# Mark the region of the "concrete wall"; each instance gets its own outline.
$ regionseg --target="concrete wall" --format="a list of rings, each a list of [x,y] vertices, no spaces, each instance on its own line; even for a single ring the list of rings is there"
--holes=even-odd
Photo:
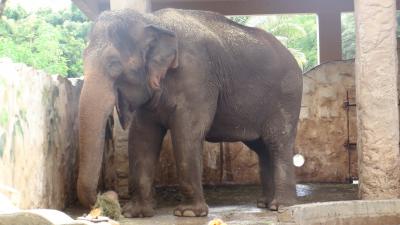
[[[78,80],[73,82],[57,76],[50,76],[40,71],[35,70],[22,64],[17,64],[5,59],[0,59],[0,172],[0,194],[18,196],[20,200],[15,202],[22,208],[63,208],[75,195],[74,191],[76,179],[76,160],[78,146],[77,137],[77,119],[79,95],[82,82]]]
[[[400,197],[400,181],[399,132],[399,100],[397,91],[398,69],[398,59],[396,47],[397,20],[395,0],[355,0],[356,40],[356,77],[355,81],[357,93],[357,103],[358,151],[360,170],[360,176],[359,197],[363,199],[391,199]]]
[[[379,224],[392,225],[398,225],[400,222],[400,201],[397,199],[392,199],[388,200],[339,201],[323,202],[297,205],[293,206],[282,212],[278,213],[278,224],[293,225],[322,225],[320,224],[329,225],[347,224],[358,225],[375,225]]]

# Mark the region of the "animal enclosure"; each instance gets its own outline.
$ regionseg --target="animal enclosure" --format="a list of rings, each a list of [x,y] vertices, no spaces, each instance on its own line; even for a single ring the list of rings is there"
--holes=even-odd
[[[15,64],[3,59],[0,66],[8,72],[1,76],[0,98],[4,103],[2,113],[13,119],[7,120],[0,133],[2,154],[0,160],[0,168],[8,173],[1,173],[1,182],[21,190],[22,205],[31,205],[33,201],[37,207],[54,207],[61,208],[73,199],[75,195],[74,181],[76,177],[77,144],[77,107],[82,81],[70,80],[62,78],[52,79],[20,64]],[[355,126],[354,95],[354,61],[338,61],[321,65],[305,74],[303,100],[295,152],[302,154],[306,160],[304,166],[296,169],[299,182],[348,182],[350,178],[357,177],[357,163],[354,145],[356,135]],[[207,143],[204,149],[203,160],[203,183],[210,185],[233,184],[255,184],[259,182],[258,173],[258,160],[256,155],[244,145],[240,143]],[[115,189],[123,197],[128,197],[127,134],[120,127],[117,117],[109,120],[106,135],[105,155],[102,184],[104,189]],[[164,142],[156,180],[158,186],[177,185],[177,180],[170,138],[167,136]],[[41,178],[44,184],[28,190],[23,187],[41,177],[47,177],[50,171],[55,174],[56,180]],[[35,92],[24,93],[24,82],[37,85]],[[48,161],[52,161],[57,170],[49,169]],[[46,101],[38,101],[42,99],[47,99],[49,95],[53,97]],[[54,190],[53,195],[48,195],[48,190]],[[12,80],[6,75],[14,73]],[[38,154],[43,148],[49,150]],[[32,115],[36,115],[36,119],[29,119]],[[56,203],[49,199],[58,199]],[[70,174],[60,176],[60,173]],[[28,166],[36,169],[27,169]],[[66,134],[69,138],[65,139]]]

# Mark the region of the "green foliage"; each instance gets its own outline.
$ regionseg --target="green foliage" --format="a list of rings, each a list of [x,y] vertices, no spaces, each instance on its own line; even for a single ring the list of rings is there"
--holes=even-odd
[[[309,14],[303,15],[280,15],[258,16],[235,16],[227,17],[234,21],[245,25],[258,27],[271,33],[285,45],[293,55],[303,70],[304,71],[308,70],[317,65],[318,60],[317,47],[317,19],[315,15]]]
[[[341,15],[342,39],[342,58],[346,60],[349,59],[355,58],[355,48],[356,50],[355,41],[355,21],[353,13],[345,13]]]
[[[82,52],[86,44],[85,38],[90,26],[90,22],[86,18],[74,5],[69,10],[54,12],[48,9],[41,10],[33,14],[29,14],[20,7],[12,8],[6,8],[4,16],[0,22],[0,57],[4,56],[12,58],[15,62],[21,62],[52,74],[59,74],[66,77],[76,77],[82,75]]]
[[[17,6],[17,7],[12,9],[8,8],[4,11],[4,16],[10,19],[17,20],[23,19],[27,17],[28,15],[28,14],[21,6]]]
[[[228,16],[229,19],[237,23],[244,25],[246,25],[247,21],[250,21],[248,20],[252,17],[248,16]]]
[[[8,112],[5,110],[3,108],[0,112],[0,126],[2,127],[6,127],[7,123],[8,125],[9,117]]]

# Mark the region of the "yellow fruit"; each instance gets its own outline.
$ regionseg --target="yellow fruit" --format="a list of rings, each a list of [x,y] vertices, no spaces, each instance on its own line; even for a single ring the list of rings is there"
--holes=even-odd
[[[95,208],[91,210],[89,214],[90,217],[95,218],[99,218],[97,217],[101,216],[102,211],[101,208]]]
[[[228,225],[221,220],[221,219],[214,219],[207,224],[209,225]]]

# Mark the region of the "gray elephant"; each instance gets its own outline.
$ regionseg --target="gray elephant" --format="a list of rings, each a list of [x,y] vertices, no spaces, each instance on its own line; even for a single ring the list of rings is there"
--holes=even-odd
[[[85,80],[80,99],[80,133],[79,172],[77,184],[78,199],[87,207],[94,203],[101,169],[106,121],[115,106],[122,126],[129,129],[129,162],[133,198],[124,208],[124,215],[128,217],[148,217],[154,215],[152,188],[162,141],[168,129],[171,133],[179,185],[186,200],[173,211],[175,216],[205,216],[209,213],[202,190],[202,151],[204,141],[217,142],[228,142],[241,141],[258,154],[263,195],[257,203],[258,207],[276,210],[282,206],[294,204],[295,196],[295,178],[292,158],[302,94],[302,82],[301,71],[292,55],[276,38],[262,30],[243,26],[231,21],[219,14],[211,12],[170,9],[164,9],[148,15],[129,10],[102,13],[92,27],[89,44],[84,53],[84,68]]]

